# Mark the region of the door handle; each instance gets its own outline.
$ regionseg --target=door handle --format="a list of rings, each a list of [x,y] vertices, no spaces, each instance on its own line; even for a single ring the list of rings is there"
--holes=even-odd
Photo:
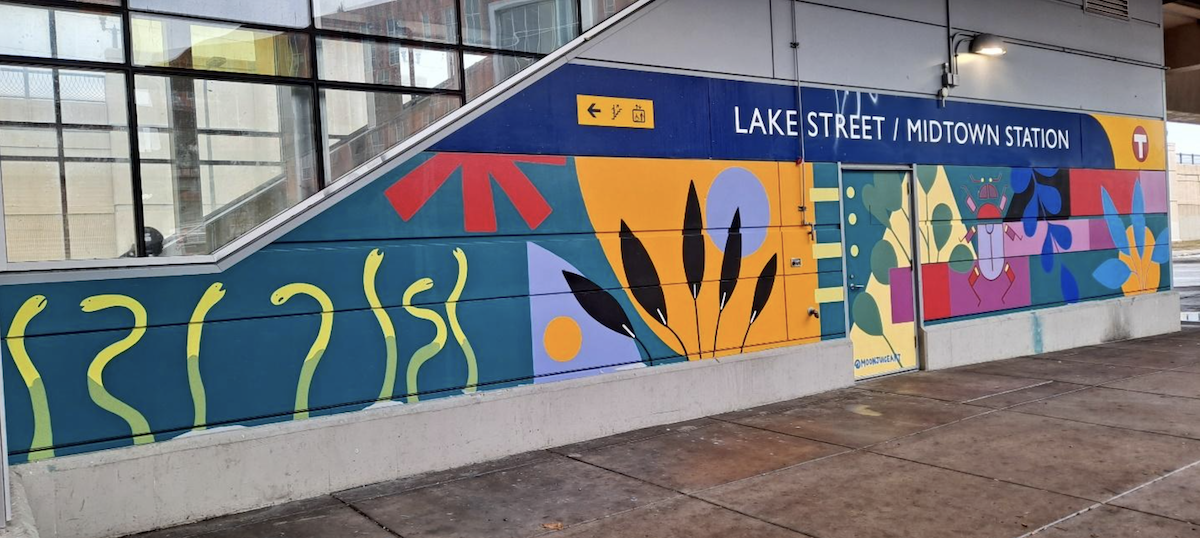
[[[851,284],[849,287],[850,290],[859,290],[864,289],[865,286],[857,284]]]

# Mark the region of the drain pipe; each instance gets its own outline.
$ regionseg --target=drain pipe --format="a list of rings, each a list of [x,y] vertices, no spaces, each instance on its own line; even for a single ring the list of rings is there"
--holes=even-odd
[[[799,37],[797,17],[797,0],[791,0],[791,39],[790,46],[793,52],[797,105],[797,113],[803,124],[803,116],[800,54],[798,37]],[[801,129],[797,137],[798,141],[799,157],[797,163],[800,168],[800,204],[798,208],[801,214],[801,225],[807,227],[810,238],[815,238],[815,227],[808,219],[808,189],[805,182],[805,175],[803,171],[803,165],[805,161],[804,130]]]

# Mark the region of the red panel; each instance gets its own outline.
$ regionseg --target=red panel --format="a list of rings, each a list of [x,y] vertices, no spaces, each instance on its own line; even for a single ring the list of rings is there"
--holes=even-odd
[[[948,318],[951,314],[949,287],[949,265],[945,263],[922,264],[921,283],[923,290],[923,312],[925,320],[932,320]]]
[[[1139,176],[1139,171],[1114,170],[1116,171],[1075,169],[1070,171],[1071,217],[1104,215],[1101,199],[1101,186],[1108,192],[1120,214],[1127,214],[1131,212],[1131,203],[1134,186]]]

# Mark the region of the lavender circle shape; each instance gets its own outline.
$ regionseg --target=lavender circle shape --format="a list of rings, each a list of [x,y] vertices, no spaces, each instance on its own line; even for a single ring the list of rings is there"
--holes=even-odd
[[[736,210],[740,210],[742,241],[742,257],[747,257],[759,249],[765,241],[768,226],[770,222],[770,202],[761,181],[749,170],[739,167],[731,167],[718,174],[706,196],[705,226],[709,236],[719,250],[724,251],[729,226]]]

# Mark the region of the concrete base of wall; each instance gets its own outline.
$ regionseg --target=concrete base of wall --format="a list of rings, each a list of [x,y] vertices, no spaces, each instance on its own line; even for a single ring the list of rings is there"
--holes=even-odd
[[[410,405],[397,405],[301,421],[224,431],[139,446],[57,458],[14,466],[43,537],[108,537],[160,528],[436,470],[442,470],[641,428],[687,420],[827,391],[853,384],[850,341],[843,339],[719,359],[630,370],[594,377],[484,392]]]
[[[1101,301],[1092,301],[1059,307],[929,326],[925,328],[924,354],[926,368],[932,370],[1055,351],[1115,341],[1180,331],[1180,295],[1173,291]]]
[[[27,499],[24,488],[17,476],[10,474],[10,488],[9,493],[12,506],[12,518],[3,529],[0,529],[0,538],[39,538],[34,516]]]

